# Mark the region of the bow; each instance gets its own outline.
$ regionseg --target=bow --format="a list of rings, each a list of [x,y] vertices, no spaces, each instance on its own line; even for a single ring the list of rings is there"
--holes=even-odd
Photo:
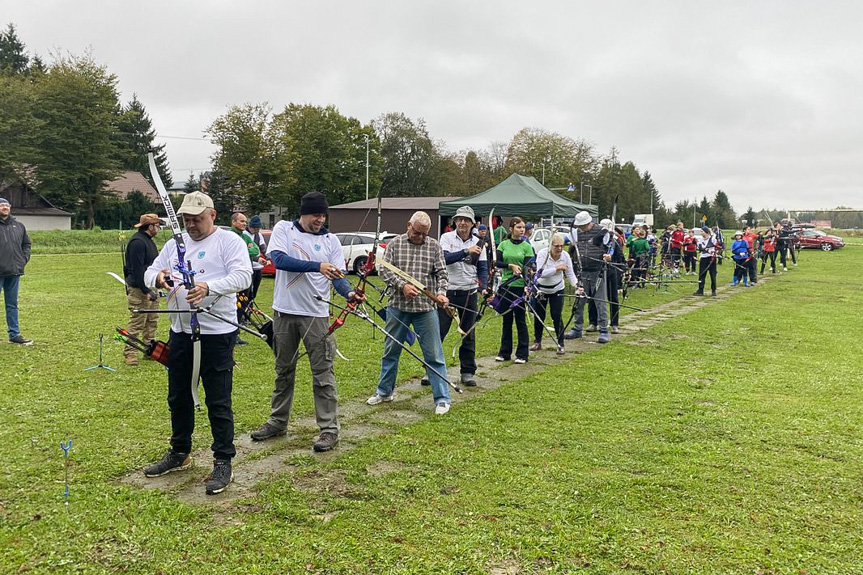
[[[191,267],[191,261],[186,261],[186,249],[184,239],[174,207],[161,179],[156,165],[153,152],[149,151],[148,158],[150,173],[165,209],[172,229],[172,236],[176,244],[177,258],[176,270],[181,276],[183,286],[188,290],[194,289],[194,271]],[[190,316],[190,327],[192,335],[193,358],[192,362],[191,387],[192,398],[196,408],[200,410],[200,403],[197,390],[200,373],[201,352],[200,327],[197,316],[197,311],[193,310]]]
[[[438,296],[422,283],[394,265],[382,259],[376,263],[377,265],[385,268],[415,287],[431,300],[437,304],[441,304]],[[463,335],[466,333],[461,327],[458,313],[454,307],[448,305],[443,308],[450,317],[451,317],[458,327],[459,333]]]

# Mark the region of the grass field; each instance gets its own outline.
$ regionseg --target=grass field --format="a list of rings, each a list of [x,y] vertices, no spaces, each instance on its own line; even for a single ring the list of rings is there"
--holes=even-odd
[[[119,255],[36,255],[21,285],[21,331],[38,342],[28,349],[0,343],[0,414],[0,573],[618,573],[863,573],[863,345],[860,334],[861,283],[856,271],[863,265],[863,249],[850,246],[832,253],[805,251],[798,268],[747,290],[585,353],[568,355],[554,365],[459,404],[445,417],[422,417],[326,459],[304,454],[287,462],[292,470],[258,485],[254,493],[230,504],[189,504],[169,491],[131,487],[120,479],[163,455],[170,434],[164,370],[148,361],[135,369],[122,365],[121,344],[105,339],[105,362],[118,372],[83,370],[97,362],[97,336],[127,322],[122,287],[103,272],[118,271]],[[267,416],[273,376],[272,354],[262,343],[254,342],[236,350],[234,403],[237,435],[254,430]],[[341,402],[359,402],[375,390],[382,342],[366,325],[351,320],[337,335],[340,350],[352,360],[335,364]],[[629,303],[650,307],[679,298],[694,288],[686,283],[667,294],[638,289]],[[308,370],[300,368],[294,418],[313,415]],[[478,331],[480,355],[495,354],[500,321]],[[60,442],[72,438],[69,506],[64,505],[64,462]],[[197,449],[210,444],[207,417],[199,417],[194,440]],[[399,373],[403,380],[421,374],[417,362],[404,357]],[[264,280],[259,301],[271,302],[272,280]],[[731,266],[722,266],[720,277],[727,284]]]

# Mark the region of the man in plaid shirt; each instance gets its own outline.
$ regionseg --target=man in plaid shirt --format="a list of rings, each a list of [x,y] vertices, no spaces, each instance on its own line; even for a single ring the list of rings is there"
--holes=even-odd
[[[402,343],[407,340],[408,326],[412,326],[418,337],[424,359],[438,373],[428,370],[426,374],[431,383],[436,414],[443,415],[451,409],[448,382],[439,375],[446,376],[446,365],[439,330],[439,320],[436,311],[437,305],[447,305],[448,278],[443,251],[438,241],[428,237],[432,222],[427,213],[419,211],[413,214],[407,225],[407,232],[390,240],[383,256],[384,260],[411,276],[437,296],[434,302],[411,283],[382,266],[378,267],[379,275],[391,291],[386,312],[387,318],[386,330]],[[375,394],[366,401],[370,406],[393,400],[401,347],[389,338],[385,339],[380,378]]]

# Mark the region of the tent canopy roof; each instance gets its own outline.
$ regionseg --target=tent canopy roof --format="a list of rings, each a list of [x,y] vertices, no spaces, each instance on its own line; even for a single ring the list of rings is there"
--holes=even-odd
[[[553,216],[558,217],[573,217],[579,212],[585,210],[595,217],[598,213],[597,206],[579,203],[564,197],[548,189],[532,177],[513,174],[508,178],[489,189],[476,195],[451,201],[440,202],[440,216],[453,216],[460,206],[470,206],[477,216],[487,216],[494,207],[495,215],[533,218]]]

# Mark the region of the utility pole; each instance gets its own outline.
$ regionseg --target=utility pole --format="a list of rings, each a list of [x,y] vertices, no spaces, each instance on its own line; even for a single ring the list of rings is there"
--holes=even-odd
[[[369,198],[369,147],[370,139],[368,134],[364,134],[365,143],[366,147],[366,179],[365,184],[366,200],[370,199]]]

